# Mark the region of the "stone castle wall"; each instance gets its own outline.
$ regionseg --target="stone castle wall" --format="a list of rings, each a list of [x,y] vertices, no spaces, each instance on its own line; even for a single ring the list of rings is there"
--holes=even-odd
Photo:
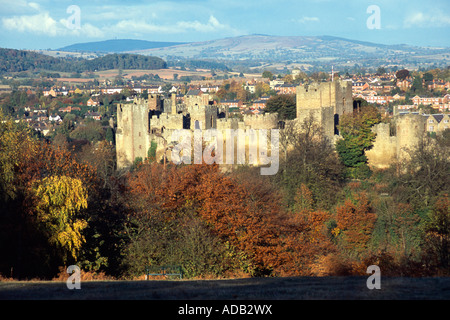
[[[267,114],[249,115],[244,115],[243,120],[244,124],[249,127],[253,129],[273,129],[278,127],[278,114],[276,113],[265,113]]]
[[[386,169],[393,163],[396,161],[401,161],[408,158],[408,151],[411,150],[419,144],[425,133],[426,117],[420,114],[413,114],[411,113],[394,116],[393,123],[380,123],[374,126],[372,129],[377,135],[373,144],[373,148],[365,152],[368,159],[369,166],[380,169]]]
[[[370,150],[366,151],[366,155],[368,159],[369,165],[376,168],[383,169],[387,168],[393,161],[397,160],[397,147],[398,141],[397,136],[391,135],[391,123],[379,123],[372,128],[372,131],[377,134],[376,138],[374,142],[374,146]]]

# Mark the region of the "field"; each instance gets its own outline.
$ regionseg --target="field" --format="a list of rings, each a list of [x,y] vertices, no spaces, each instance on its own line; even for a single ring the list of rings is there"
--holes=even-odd
[[[75,289],[69,290],[64,282],[22,281],[12,281],[0,282],[0,300],[126,300],[446,300],[450,299],[450,278],[398,278],[381,277],[381,289],[368,289],[366,283],[367,277],[297,277],[293,278],[259,278],[220,280],[154,280],[144,281],[82,281],[80,290]]]

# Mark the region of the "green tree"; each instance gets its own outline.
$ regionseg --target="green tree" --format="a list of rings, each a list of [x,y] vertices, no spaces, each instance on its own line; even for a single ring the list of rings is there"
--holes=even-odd
[[[268,78],[266,79],[272,80],[273,78],[274,77],[272,72],[266,70],[262,73],[262,77],[264,78]]]
[[[413,83],[412,84],[411,91],[418,94],[424,91],[423,90],[422,78],[418,75],[419,76],[414,77]]]
[[[269,98],[266,105],[265,112],[272,113],[278,113],[280,120],[291,120],[296,118],[296,104],[295,95],[276,95]]]
[[[111,142],[109,143],[114,144],[115,140],[115,137],[113,129],[110,127],[108,127],[106,131],[105,137],[106,141]]]
[[[367,176],[369,172],[365,151],[371,149],[376,136],[371,129],[373,125],[378,124],[381,120],[381,115],[375,107],[371,106],[362,106],[360,111],[355,114],[348,114],[342,116],[340,125],[338,126],[342,139],[338,140],[336,144],[336,149],[342,162],[348,169],[349,176],[355,178]]]
[[[423,76],[423,80],[426,82],[432,81],[434,77],[432,73],[428,72],[426,73],[424,73]]]

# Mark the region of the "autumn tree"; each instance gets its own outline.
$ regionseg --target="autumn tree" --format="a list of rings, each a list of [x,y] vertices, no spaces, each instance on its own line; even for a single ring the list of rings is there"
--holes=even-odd
[[[64,176],[51,176],[35,182],[33,188],[36,204],[35,209],[39,226],[48,237],[50,243],[57,246],[64,252],[63,256],[70,254],[76,260],[83,243],[86,241],[81,232],[87,227],[87,221],[80,216],[80,212],[87,207],[87,192],[83,185],[81,180]]]
[[[396,72],[396,78],[399,80],[404,80],[409,77],[410,73],[407,69],[403,69]]]
[[[229,176],[220,172],[217,165],[167,166],[165,171],[161,169],[161,164],[153,163],[148,165],[144,164],[130,176],[129,184],[134,211],[132,218],[146,217],[151,220],[164,221],[164,223],[135,223],[133,231],[141,226],[142,234],[131,240],[130,244],[139,243],[148,237],[162,237],[155,241],[161,244],[157,250],[141,248],[147,252],[155,252],[149,257],[145,258],[148,263],[160,263],[177,260],[178,264],[191,265],[191,275],[202,270],[207,273],[222,273],[226,271],[240,270],[254,276],[284,273],[287,265],[292,265],[294,248],[291,235],[294,231],[301,227],[289,222],[289,216],[285,214],[280,204],[280,197],[268,181],[251,174]],[[204,234],[208,247],[193,252],[198,234]],[[150,225],[163,228],[164,232],[154,230],[149,234],[145,231]],[[208,261],[219,261],[211,269],[205,270],[203,266]],[[196,266],[185,259],[196,252]],[[179,241],[188,235],[189,241]],[[297,272],[294,267],[290,272]],[[180,250],[186,254],[179,255]],[[173,244],[176,243],[176,251]]]
[[[366,194],[364,193],[355,194],[353,199],[348,199],[341,205],[336,208],[336,226],[333,231],[339,242],[339,246],[349,254],[359,257],[367,250],[371,237],[376,219],[376,215],[373,212]]]
[[[420,233],[420,228],[421,218],[409,203],[397,203],[390,197],[381,197],[374,206],[377,214],[377,219],[372,237],[372,246],[377,249],[392,253],[397,257],[404,259],[418,259],[419,249],[421,244]]]
[[[301,123],[287,122],[284,130],[280,135],[280,150],[283,154],[280,157],[280,166],[278,174],[272,177],[273,181],[282,191],[285,203],[291,210],[294,203],[294,198],[296,193],[303,183],[311,192],[316,207],[313,208],[329,209],[335,205],[336,197],[343,184],[343,178],[344,168],[339,159],[337,154],[329,140],[325,136],[322,129],[316,122],[313,117],[309,117]]]
[[[437,200],[428,216],[424,226],[426,249],[435,265],[439,268],[447,275],[450,271],[450,203],[448,194],[442,194]]]

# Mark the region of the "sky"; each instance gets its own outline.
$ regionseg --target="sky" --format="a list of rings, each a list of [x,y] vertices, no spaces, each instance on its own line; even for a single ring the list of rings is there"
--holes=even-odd
[[[0,0],[0,47],[19,49],[56,49],[76,43],[116,39],[136,39],[152,41],[197,42],[251,34],[264,34],[282,36],[318,36],[327,35],[384,44],[403,44],[439,47],[450,47],[450,0],[346,0],[189,0],[171,1],[141,0],[120,1],[80,0],[32,0]]]

